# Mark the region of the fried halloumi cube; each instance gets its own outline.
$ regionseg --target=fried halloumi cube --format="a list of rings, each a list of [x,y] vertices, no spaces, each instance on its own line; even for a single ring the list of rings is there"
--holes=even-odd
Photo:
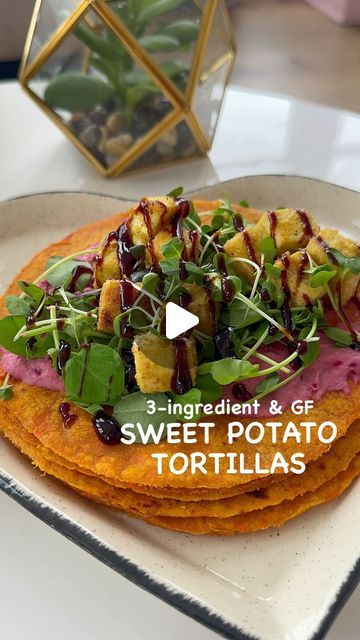
[[[279,257],[287,251],[293,252],[305,247],[311,237],[319,231],[319,227],[310,215],[301,210],[285,208],[264,213],[255,225],[241,231],[225,243],[224,250],[229,256],[236,258],[249,259],[259,264],[261,259],[259,246],[262,240],[268,237],[273,238]],[[238,260],[234,265],[238,274],[244,276],[250,283],[254,276],[255,270],[252,266]]]
[[[135,362],[136,380],[139,387],[143,393],[148,393],[167,392],[172,390],[172,381],[176,368],[176,353],[173,341],[162,338],[149,332],[137,335],[134,340],[132,350]],[[192,337],[184,340],[186,345],[188,367],[192,382],[195,384],[197,368],[197,362],[195,341]]]
[[[255,271],[254,267],[247,263],[246,260],[250,260],[255,263],[260,264],[261,255],[258,247],[261,240],[256,225],[238,233],[232,238],[227,241],[224,246],[224,251],[228,256],[237,260],[233,262],[234,267],[238,275],[245,277],[250,283],[253,279]]]
[[[337,230],[327,229],[321,229],[320,233],[310,240],[307,250],[314,262],[319,265],[329,263],[335,264],[331,257],[331,248],[337,249],[344,255],[348,257],[360,257],[360,247],[356,242],[349,238],[342,236]],[[342,279],[341,284],[341,301],[344,306],[355,294],[360,281],[360,276],[348,272]],[[335,276],[329,283],[330,288],[335,291],[339,279]]]
[[[116,317],[135,303],[140,292],[128,281],[120,280],[107,280],[103,286],[100,294],[97,329],[107,333],[113,333],[113,323]],[[144,304],[147,304],[145,299]]]
[[[216,329],[216,325],[219,319],[220,313],[220,304],[212,299],[204,287],[196,284],[184,283],[183,286],[191,295],[191,300],[186,308],[189,312],[195,314],[199,319],[199,323],[196,328],[200,331],[208,335],[213,335]]]
[[[162,259],[161,246],[169,240],[174,235],[170,233],[170,223],[179,210],[179,203],[171,196],[160,196],[156,198],[143,198],[138,206],[133,208],[126,225],[133,244],[148,246],[146,254],[146,261],[149,266],[155,258]],[[101,255],[95,259],[94,277],[96,285],[101,286],[107,279],[117,279],[121,277],[119,266],[118,249],[118,240],[110,234],[104,241]],[[185,243],[190,243],[189,232],[184,231]],[[159,236],[157,240],[154,239]]]
[[[94,277],[96,287],[100,287],[108,280],[119,280],[120,274],[118,255],[118,242],[116,238],[109,240],[105,239],[103,245],[102,253],[94,259]]]
[[[276,287],[283,290],[285,285],[291,294],[289,301],[291,307],[308,305],[314,303],[325,295],[326,291],[324,287],[320,287],[314,288],[310,286],[309,281],[312,275],[304,272],[309,268],[309,260],[305,249],[291,254],[288,252],[284,253],[283,256],[275,261],[274,266],[280,269],[283,273],[282,277],[273,280]]]
[[[132,238],[134,244],[139,244],[146,245],[148,241],[155,238],[159,231],[169,225],[170,222],[178,210],[178,203],[172,196],[161,196],[157,197],[147,197],[143,198],[138,206],[132,210],[129,228]]]
[[[291,253],[305,247],[308,243],[312,236],[319,232],[319,227],[310,214],[309,214],[300,209],[286,208],[269,211],[263,214],[255,226],[257,233],[257,237],[259,241],[267,237],[273,237],[277,251],[279,256],[288,251]]]
[[[98,330],[108,333],[113,333],[113,323],[115,318],[121,313],[120,302],[120,284],[119,280],[107,280],[103,285],[100,296],[97,327]]]
[[[146,263],[149,267],[153,263],[154,257],[158,262],[164,259],[162,251],[163,245],[169,242],[174,236],[173,230],[169,227],[159,231],[152,241],[152,246],[151,251],[147,250],[146,255]],[[193,234],[190,230],[183,228],[183,239],[186,251],[186,256],[188,260],[194,261],[197,257],[200,245],[200,234],[197,233]]]

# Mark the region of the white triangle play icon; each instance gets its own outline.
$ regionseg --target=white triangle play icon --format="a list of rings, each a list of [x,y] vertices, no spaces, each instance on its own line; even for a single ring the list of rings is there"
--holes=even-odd
[[[195,315],[175,304],[175,303],[170,302],[166,304],[166,337],[169,339],[173,339],[197,325],[199,322],[199,318]]]

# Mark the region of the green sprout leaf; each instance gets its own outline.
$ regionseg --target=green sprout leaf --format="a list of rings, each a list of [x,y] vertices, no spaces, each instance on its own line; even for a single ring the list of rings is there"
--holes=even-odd
[[[277,267],[270,263],[266,263],[265,266],[265,271],[267,276],[276,279],[280,278],[281,274],[281,269]]]
[[[161,250],[163,254],[166,259],[171,259],[173,258],[180,259],[182,252],[184,248],[184,244],[179,238],[175,237],[169,241],[163,245],[162,244]]]
[[[21,291],[31,298],[35,305],[38,306],[44,298],[45,292],[41,288],[34,284],[23,281],[18,281],[18,285]]]
[[[180,186],[175,188],[167,194],[170,197],[176,198],[180,197],[183,193],[184,189]]]
[[[25,316],[29,315],[31,310],[29,302],[26,300],[17,296],[11,295],[5,297],[6,306],[10,314],[14,315]]]
[[[208,403],[212,403],[216,401],[221,397],[222,393],[222,389],[220,384],[214,380],[214,378],[209,374],[207,374],[198,376],[196,383],[196,387],[201,393],[201,400],[204,404]]]
[[[349,346],[352,344],[353,340],[350,334],[343,330],[338,328],[333,327],[329,327],[324,332],[327,337],[336,343],[337,346],[342,347]]]
[[[136,428],[136,423],[140,423],[145,429],[149,424],[153,425],[155,432],[158,432],[168,416],[167,411],[159,411],[159,408],[167,408],[168,404],[168,398],[164,393],[150,394],[145,394],[141,392],[136,392],[122,398],[115,404],[113,412],[114,417],[121,426],[127,423],[134,424]],[[149,401],[154,403],[155,409],[155,414],[149,414]],[[140,433],[136,433],[136,442],[141,443]],[[166,428],[162,436],[166,438]],[[151,438],[148,442],[155,442]]]
[[[31,350],[31,352],[27,347],[27,337],[22,337],[14,343],[14,338],[22,327],[26,324],[26,316],[11,315],[13,316],[6,316],[0,320],[0,345],[8,351],[17,355],[30,358],[32,359],[40,357],[46,354],[48,349],[53,346],[53,339],[52,334],[49,334],[38,336],[36,342]]]
[[[312,275],[309,281],[310,286],[313,288],[323,287],[336,275],[337,271],[333,266],[329,265],[321,265],[314,270]]]
[[[166,26],[161,29],[161,33],[175,38],[177,39],[180,45],[186,45],[191,43],[195,41],[199,33],[199,24],[190,20],[182,20],[173,23]]]
[[[81,349],[78,353],[70,358],[67,363],[65,369],[65,385],[67,399],[86,404],[103,404],[112,405],[116,403],[124,389],[124,366],[119,354],[114,350],[105,345],[93,343],[85,348]]]
[[[215,381],[222,385],[231,383],[241,379],[245,379],[259,370],[259,365],[254,365],[249,362],[232,358],[225,358],[225,359],[214,362],[211,367],[211,374]]]
[[[256,387],[256,394],[265,393],[270,393],[273,388],[278,384],[280,380],[280,376],[278,372],[273,372],[264,378]]]
[[[273,263],[277,254],[275,243],[273,239],[269,237],[266,237],[260,242],[259,247],[260,253],[264,255],[264,263]]]
[[[360,275],[360,257],[348,257],[346,256],[336,249],[330,248],[330,252],[332,253],[336,260],[339,266],[343,269],[345,269],[356,275]]]
[[[5,401],[10,400],[13,396],[13,392],[12,388],[9,385],[5,385],[7,386],[0,387],[0,400],[4,400]]]
[[[59,266],[54,268],[54,269],[46,278],[50,285],[54,287],[65,286],[71,279],[73,270],[77,267],[88,263],[83,262],[75,260],[68,260],[64,262],[62,257],[54,256],[48,259],[46,266],[46,270],[47,270],[55,265],[59,262]]]

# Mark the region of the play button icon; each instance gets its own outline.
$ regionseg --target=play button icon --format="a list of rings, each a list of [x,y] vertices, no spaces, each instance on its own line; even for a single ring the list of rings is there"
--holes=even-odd
[[[169,339],[173,339],[177,337],[195,326],[199,323],[199,318],[193,314],[174,303],[170,302],[166,304],[166,314],[165,318],[166,322],[166,337]]]

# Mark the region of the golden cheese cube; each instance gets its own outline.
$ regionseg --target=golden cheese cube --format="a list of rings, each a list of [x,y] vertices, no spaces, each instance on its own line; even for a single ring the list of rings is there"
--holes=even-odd
[[[191,302],[187,305],[186,309],[195,315],[199,318],[199,323],[195,328],[208,335],[214,335],[216,328],[216,324],[219,318],[220,312],[220,304],[211,299],[204,287],[200,286],[196,284],[184,283],[183,286],[191,295]]]
[[[175,341],[171,341],[148,332],[146,333],[137,335],[134,340],[132,350],[135,362],[136,378],[137,383],[140,389],[144,393],[148,393],[167,392],[172,390],[172,381],[175,370],[176,354],[174,346]],[[196,350],[194,338],[185,339],[187,354],[187,359],[189,370],[193,384],[194,384],[196,379],[197,363]]]
[[[227,255],[232,258],[241,258],[246,260],[250,260],[259,264],[261,256],[258,247],[259,242],[258,231],[255,225],[243,231],[238,233],[232,238],[227,241],[224,246],[224,250]],[[255,273],[255,268],[244,261],[238,260],[233,262],[233,265],[238,275],[244,277],[250,282],[252,281]]]
[[[307,247],[307,250],[314,262],[319,265],[328,263],[332,264],[331,257],[329,249],[333,248],[338,250],[344,255],[348,257],[360,257],[360,247],[356,242],[349,238],[342,236],[337,230],[327,229],[321,229],[317,236],[311,239]],[[341,280],[341,301],[344,306],[355,294],[360,281],[360,275],[349,273]],[[329,283],[330,288],[335,291],[338,280],[335,276]]]
[[[109,333],[113,333],[113,323],[115,318],[121,313],[120,300],[120,284],[119,280],[111,280],[104,282],[101,292],[99,303],[97,330]]]
[[[174,237],[173,230],[169,227],[158,232],[151,243],[152,247],[151,251],[147,250],[146,253],[146,263],[148,267],[153,263],[154,259],[158,262],[164,259],[162,251],[162,247]],[[186,250],[187,259],[193,261],[197,257],[200,244],[200,235],[198,234],[192,236],[190,230],[183,228],[183,239]]]
[[[158,234],[160,230],[169,225],[171,220],[178,209],[178,205],[175,199],[170,196],[161,196],[157,197],[147,197],[143,198],[139,205],[132,210],[129,226],[134,244],[139,244],[146,245],[149,239],[153,238]],[[148,212],[144,214],[144,209]]]
[[[309,283],[311,275],[304,272],[309,266],[309,262],[305,249],[291,254],[288,252],[284,254],[282,258],[275,261],[275,266],[282,271],[286,271],[286,283],[291,295],[289,302],[291,307],[299,306],[303,306],[308,304],[312,304],[325,295],[327,290],[323,287],[312,288]],[[283,289],[284,284],[280,276],[278,279],[273,279],[274,284],[280,289]]]
[[[319,227],[314,220],[311,215],[299,209],[287,208],[267,212],[263,214],[255,226],[258,242],[267,237],[273,237],[278,255],[280,256],[287,251],[291,253],[305,247],[308,243],[311,237],[319,232]]]
[[[116,239],[107,242],[105,238],[104,247],[101,254],[95,258],[94,267],[94,273],[95,285],[100,288],[107,280],[119,280],[120,274],[118,255],[118,243]]]

